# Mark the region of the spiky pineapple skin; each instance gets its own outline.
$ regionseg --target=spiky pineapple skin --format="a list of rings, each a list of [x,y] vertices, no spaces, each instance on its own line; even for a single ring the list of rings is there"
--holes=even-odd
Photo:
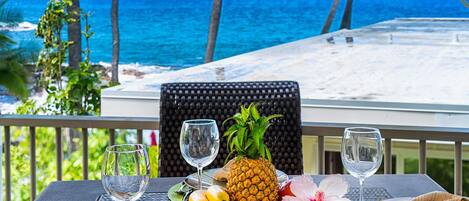
[[[267,201],[277,201],[279,188],[275,168],[268,160],[262,158],[258,159],[251,159],[244,157],[240,159],[233,159],[237,160],[231,165],[227,185],[227,189],[232,200],[239,201],[254,201],[258,200]]]

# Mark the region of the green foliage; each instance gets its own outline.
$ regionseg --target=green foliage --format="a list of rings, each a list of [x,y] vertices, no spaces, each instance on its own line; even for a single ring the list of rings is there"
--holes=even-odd
[[[27,85],[27,74],[23,66],[24,62],[21,53],[21,49],[16,48],[12,47],[17,44],[8,36],[6,31],[0,31],[0,85],[6,88],[9,93],[22,99],[27,98],[28,94]],[[22,20],[21,13],[17,11],[8,9],[5,8],[6,0],[0,0],[0,23],[5,24],[8,26],[16,26],[18,22]]]
[[[89,13],[83,14],[85,25],[85,30],[83,33],[86,42],[85,59],[80,65],[78,69],[68,68],[62,69],[63,62],[65,61],[66,52],[71,42],[63,42],[61,38],[61,33],[65,23],[71,22],[66,12],[66,7],[71,5],[71,1],[59,1],[51,0],[48,5],[44,14],[39,23],[36,35],[43,39],[44,47],[38,59],[37,66],[42,69],[42,82],[48,95],[46,102],[38,106],[27,102],[20,108],[23,110],[36,111],[40,111],[44,114],[91,115],[97,115],[100,111],[100,101],[101,81],[97,69],[91,65],[89,58],[91,52],[89,48],[89,40],[93,33],[90,24],[88,23]],[[62,87],[62,77],[66,76],[66,86]]]
[[[25,101],[20,105],[16,108],[16,113],[19,114],[29,114],[34,115],[39,114],[44,112],[42,109],[42,108],[37,107],[37,101],[36,101],[32,99],[29,99]]]
[[[29,179],[30,173],[29,158],[31,157],[29,152],[30,142],[30,136],[27,128],[13,128],[12,133],[12,138],[13,146],[11,148],[12,173],[12,197],[14,201],[24,201],[29,200],[30,181]],[[55,129],[51,128],[37,128],[36,133],[36,144],[37,150],[36,155],[37,167],[37,189],[39,193],[46,188],[51,182],[56,181],[56,159],[55,155],[56,151],[55,138]],[[63,180],[78,180],[83,179],[82,154],[82,141],[78,138],[74,138],[69,142],[68,129],[64,129],[63,142]],[[100,174],[102,157],[106,146],[108,146],[109,133],[105,130],[101,129],[92,129],[89,136],[89,179],[97,180],[101,178]]]
[[[64,25],[71,20],[66,11],[66,8],[72,4],[71,0],[50,0],[44,13],[40,18],[36,32],[36,36],[43,39],[44,48],[40,53],[37,63],[37,67],[43,70],[42,79],[44,86],[48,86],[53,80],[61,89],[62,75],[62,66],[66,57],[66,53],[71,42],[63,41],[61,35]]]
[[[42,106],[45,113],[50,114],[84,115],[88,115],[99,114],[100,110],[100,100],[101,82],[99,76],[93,66],[88,63],[82,62],[79,69],[67,69],[66,76],[68,78],[66,87],[61,90],[52,85],[47,88],[48,95],[46,103]]]
[[[150,146],[148,150],[148,154],[150,159],[150,168],[151,166],[150,173],[150,177],[153,178],[157,178],[158,176],[158,171],[159,147],[157,146]]]
[[[270,126],[271,125],[270,120],[283,116],[278,114],[267,116],[261,116],[258,111],[255,104],[251,103],[247,108],[241,105],[241,112],[234,115],[223,122],[224,124],[232,119],[235,123],[230,126],[224,134],[224,137],[227,137],[228,141],[227,142],[230,155],[227,157],[227,161],[233,153],[239,157],[244,156],[249,158],[256,159],[261,157],[266,159],[271,160],[271,156],[270,152],[268,148],[264,143],[264,137],[265,133]]]
[[[55,114],[78,115],[100,115],[100,92],[102,87],[100,77],[97,70],[90,63],[90,57],[89,40],[93,33],[88,22],[89,13],[83,14],[85,29],[83,33],[86,42],[85,59],[78,69],[62,68],[70,42],[62,41],[61,34],[65,24],[71,22],[65,8],[71,4],[71,0],[50,0],[46,9],[38,25],[36,35],[43,39],[44,47],[39,56],[36,66],[42,70],[42,83],[48,94],[46,102],[41,104],[32,99],[26,100],[17,109],[17,114]],[[12,145],[11,149],[12,173],[12,199],[25,201],[30,199],[30,183],[29,179],[30,173],[29,159],[30,137],[27,128],[12,128]],[[37,128],[36,133],[37,189],[38,193],[44,190],[47,185],[56,180],[56,159],[55,130],[51,128]],[[64,129],[62,134],[63,150],[63,180],[78,180],[83,179],[82,159],[83,155],[81,133],[72,129]],[[102,161],[105,149],[109,144],[109,131],[102,129],[91,129],[89,133],[88,149],[89,153],[89,179],[97,180],[101,178],[100,174]],[[157,170],[158,153],[157,147],[151,147],[149,152],[151,167]],[[128,133],[124,131],[122,135],[116,135],[116,144],[128,143]],[[11,41],[0,33],[0,51],[4,45],[11,45]],[[3,80],[1,77],[4,73],[2,61],[0,57],[0,86]],[[14,71],[10,67],[9,72],[15,72],[19,75],[23,75],[19,68]],[[66,85],[62,86],[62,77],[66,79]],[[19,85],[22,83],[14,83]]]
[[[427,174],[446,190],[449,192],[454,192],[454,186],[453,182],[454,176],[454,160],[445,159],[427,158]],[[469,161],[463,161],[462,171],[463,173],[463,195],[469,196],[469,188],[466,187],[469,186]],[[419,164],[418,159],[405,159],[405,167],[404,172],[407,174],[418,173],[418,166]]]
[[[20,98],[26,98],[29,93],[27,87],[27,74],[23,66],[22,59],[19,53],[14,50],[7,48],[0,48],[0,86],[4,86],[8,91],[10,93]],[[0,41],[2,40],[1,33],[0,34]],[[1,47],[2,42],[0,42]]]

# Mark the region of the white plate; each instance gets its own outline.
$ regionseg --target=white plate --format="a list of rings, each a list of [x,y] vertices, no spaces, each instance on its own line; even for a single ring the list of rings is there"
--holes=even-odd
[[[212,185],[216,185],[225,186],[227,182],[224,182],[218,181],[213,178],[214,173],[221,168],[216,168],[212,169],[204,170],[202,176],[202,185],[205,187]],[[197,172],[186,177],[187,179],[187,183],[191,186],[193,186],[197,184],[198,180]],[[282,183],[288,179],[288,175],[281,171],[280,170],[276,170],[277,178],[279,183]]]

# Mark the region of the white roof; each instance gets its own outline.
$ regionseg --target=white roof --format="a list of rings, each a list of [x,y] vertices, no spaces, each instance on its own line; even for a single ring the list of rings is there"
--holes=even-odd
[[[340,31],[280,45],[181,70],[156,74],[145,75],[143,79],[135,80],[103,91],[103,96],[123,97],[128,96],[146,96],[151,97],[158,96],[161,83],[170,82],[183,82],[216,81],[224,77],[224,81],[269,80],[297,80],[300,85],[302,99],[353,100],[393,102],[414,103],[425,103],[469,105],[469,19],[412,19],[406,18],[387,21],[349,31]],[[345,37],[353,37],[354,43],[345,42]],[[224,75],[216,73],[219,68],[224,68]],[[325,40],[333,36],[334,44]]]

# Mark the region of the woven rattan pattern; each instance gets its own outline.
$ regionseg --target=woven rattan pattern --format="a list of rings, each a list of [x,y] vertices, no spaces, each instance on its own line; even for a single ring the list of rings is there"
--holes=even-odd
[[[185,176],[196,171],[185,162],[180,153],[179,144],[180,129],[184,120],[193,119],[215,119],[219,128],[220,134],[222,136],[228,125],[221,126],[223,121],[237,112],[241,104],[247,105],[253,102],[259,104],[259,110],[263,115],[276,114],[282,114],[283,118],[275,120],[267,132],[265,141],[272,153],[272,161],[276,168],[290,175],[298,175],[303,173],[303,166],[301,136],[300,95],[298,83],[293,81],[264,81],[262,82],[228,82],[206,83],[170,83],[162,84],[161,88],[160,111],[160,140],[159,175],[166,177]],[[222,167],[228,152],[225,139],[221,137],[219,154],[210,167]]]

